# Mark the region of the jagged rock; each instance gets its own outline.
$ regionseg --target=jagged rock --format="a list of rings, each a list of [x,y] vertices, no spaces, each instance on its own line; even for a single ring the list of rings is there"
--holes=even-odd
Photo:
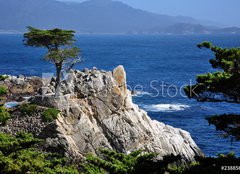
[[[36,95],[38,90],[42,87],[42,79],[39,77],[25,77],[22,75],[18,76],[20,77],[12,76],[8,76],[8,78],[3,81],[0,81],[0,86],[6,86],[8,89],[8,93],[6,97],[7,99],[7,101],[20,101],[25,100],[22,98],[34,95]]]
[[[169,154],[180,155],[187,161],[192,161],[196,155],[203,155],[200,150],[192,139],[189,133],[183,130],[172,127],[151,119],[146,112],[142,110],[132,102],[131,92],[127,90],[126,75],[123,66],[119,66],[112,72],[108,72],[95,70],[75,71],[71,70],[66,80],[62,82],[61,90],[63,95],[57,99],[53,97],[54,89],[51,84],[45,96],[36,96],[32,98],[32,102],[42,106],[55,107],[62,111],[62,115],[54,122],[45,128],[40,135],[47,140],[45,146],[49,149],[57,149],[69,157],[76,158],[82,157],[90,152],[97,154],[100,147],[104,147],[122,152],[129,153],[138,149],[143,149],[149,152],[154,152],[159,153],[159,158]]]

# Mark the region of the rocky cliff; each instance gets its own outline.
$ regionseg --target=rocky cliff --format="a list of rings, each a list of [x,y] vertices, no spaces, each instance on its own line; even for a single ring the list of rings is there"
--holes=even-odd
[[[175,155],[181,155],[185,161],[192,161],[196,155],[202,155],[200,150],[192,139],[189,133],[183,130],[172,127],[151,119],[146,112],[142,110],[132,102],[131,92],[127,90],[126,75],[124,68],[120,65],[111,72],[101,71],[96,69],[90,70],[85,69],[84,71],[71,70],[63,82],[61,87],[62,95],[58,98],[53,98],[54,88],[54,79],[47,85],[36,95],[32,97],[30,101],[42,107],[53,107],[58,108],[61,112],[57,120],[49,124],[42,126],[38,135],[46,140],[45,147],[50,150],[59,152],[69,157],[81,158],[90,152],[97,154],[100,147],[112,149],[121,152],[128,153],[138,149],[142,149],[148,152],[154,152],[158,153],[160,158],[166,155],[174,154]],[[29,124],[28,129],[34,124],[30,120],[25,124]]]
[[[104,147],[127,153],[137,149],[143,149],[149,152],[154,152],[159,153],[159,156],[164,156],[169,154],[180,155],[186,160],[191,161],[195,155],[202,155],[201,151],[194,142],[188,132],[164,124],[150,119],[146,112],[142,110],[132,102],[132,97],[126,86],[126,74],[123,66],[119,66],[111,72],[99,71],[100,70],[71,71],[62,85],[62,94],[65,94],[57,99],[52,97],[54,90],[54,79],[44,92],[44,95],[35,96],[31,101],[36,104],[49,107],[57,107],[62,111],[62,115],[53,123],[45,128],[41,136],[47,139],[47,145],[51,148],[58,147],[62,147],[66,155],[71,156],[83,156],[90,152],[97,153],[99,147]]]

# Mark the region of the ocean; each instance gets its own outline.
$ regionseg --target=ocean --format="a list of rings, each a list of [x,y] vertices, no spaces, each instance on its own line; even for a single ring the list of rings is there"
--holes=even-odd
[[[195,83],[196,75],[215,71],[209,63],[209,59],[215,57],[209,50],[200,50],[195,46],[202,41],[209,41],[216,45],[223,47],[235,47],[240,46],[240,35],[162,35],[152,36],[104,35],[78,35],[76,45],[81,48],[82,62],[75,67],[80,70],[86,67],[90,69],[94,67],[111,71],[118,65],[123,65],[127,73],[127,77],[128,89],[136,91],[137,94],[133,97],[133,101],[143,109],[146,110],[151,118],[176,127],[189,131],[197,144],[207,156],[215,156],[219,153],[226,153],[233,150],[240,157],[240,142],[235,141],[231,143],[230,139],[226,139],[222,138],[222,132],[216,131],[214,126],[210,126],[205,119],[208,116],[227,113],[240,113],[240,105],[231,103],[221,102],[216,103],[206,102],[203,103],[186,97],[182,89],[187,84],[191,84]],[[22,35],[0,35],[0,74],[22,75],[31,76],[33,75],[40,76],[44,73],[50,73],[55,71],[54,66],[44,61],[43,56],[46,50],[38,48],[31,48],[23,46]]]

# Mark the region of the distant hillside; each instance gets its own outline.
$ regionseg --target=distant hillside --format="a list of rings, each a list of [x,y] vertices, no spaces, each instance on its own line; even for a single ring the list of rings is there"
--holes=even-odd
[[[184,34],[206,34],[210,33],[209,29],[208,29],[205,27],[199,24],[195,25],[197,24],[182,23],[178,23],[164,29],[163,32],[163,33],[167,33]]]
[[[0,0],[0,17],[1,21],[0,26],[0,32],[6,32],[10,31],[15,32],[23,32],[28,25],[41,28],[53,28],[57,27],[71,29],[75,30],[81,33],[150,33],[156,32],[165,33],[174,32],[178,29],[178,25],[186,24],[194,26],[202,23],[190,17],[178,16],[176,17],[156,14],[133,8],[123,3],[110,0],[92,0],[81,3],[71,3],[61,2],[54,0]],[[180,31],[176,31],[176,33],[183,33]]]

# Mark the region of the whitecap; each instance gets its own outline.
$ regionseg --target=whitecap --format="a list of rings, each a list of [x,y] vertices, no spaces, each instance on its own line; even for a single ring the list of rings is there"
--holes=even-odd
[[[132,91],[132,95],[135,96],[142,96],[147,95],[151,96],[152,94],[148,92],[144,91]]]
[[[143,107],[146,111],[157,112],[172,112],[181,111],[185,110],[185,109],[190,107],[189,105],[179,104],[157,104],[153,105],[144,105]]]

